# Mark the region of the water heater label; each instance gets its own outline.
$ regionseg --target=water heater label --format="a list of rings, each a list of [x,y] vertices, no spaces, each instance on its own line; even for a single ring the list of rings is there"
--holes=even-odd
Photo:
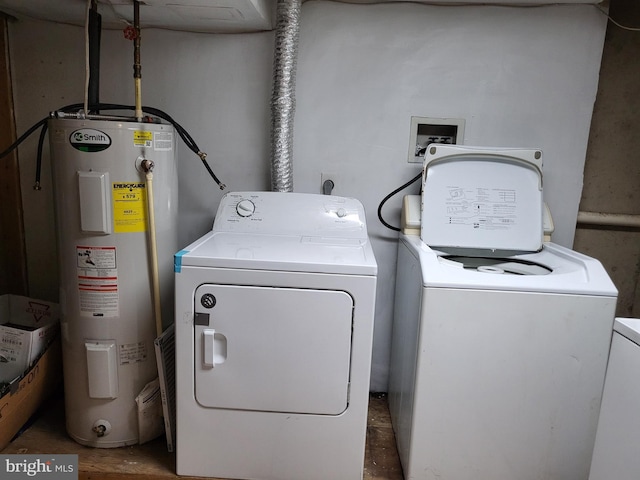
[[[155,132],[154,137],[154,151],[171,151],[173,148],[173,132]]]
[[[80,151],[87,152],[99,152],[108,149],[112,142],[110,137],[105,132],[93,129],[86,128],[82,129],[79,129],[72,132],[69,137],[69,141],[72,147]]]
[[[134,182],[129,183],[123,182],[122,183],[114,182],[112,186],[113,211],[114,221],[114,233],[121,233],[145,232],[147,227],[146,198],[146,189],[144,183]]]
[[[101,247],[91,246],[76,246],[77,277],[80,315],[86,317],[98,317],[105,318],[119,316],[118,276],[116,265],[116,247],[108,246]]]
[[[143,342],[137,342],[139,343],[127,344],[123,344],[119,345],[119,359],[121,365],[128,364],[132,364],[142,362],[147,360],[148,356],[148,352],[147,345]]]
[[[148,147],[148,148],[152,147],[153,136],[153,132],[149,131],[134,131],[133,134],[134,146],[139,147]]]

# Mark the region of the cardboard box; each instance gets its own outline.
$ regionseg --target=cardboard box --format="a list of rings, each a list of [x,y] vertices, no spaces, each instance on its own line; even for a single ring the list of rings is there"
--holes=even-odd
[[[11,384],[9,390],[0,399],[0,450],[4,449],[44,401],[55,392],[57,386],[61,383],[62,375],[61,343],[58,335],[39,360],[27,371],[22,379]]]
[[[57,304],[15,295],[1,295],[0,300],[0,383],[10,383],[25,373],[42,354],[57,333],[59,326],[59,312]]]

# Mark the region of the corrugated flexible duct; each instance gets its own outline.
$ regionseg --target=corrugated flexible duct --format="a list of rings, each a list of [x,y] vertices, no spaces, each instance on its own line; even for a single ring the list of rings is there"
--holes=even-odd
[[[293,192],[293,161],[292,157],[293,145],[293,125],[295,109],[295,83],[301,4],[301,0],[278,0],[277,5],[274,57],[273,90],[271,101],[271,116],[272,120],[271,133],[271,187],[273,191],[284,192]]]

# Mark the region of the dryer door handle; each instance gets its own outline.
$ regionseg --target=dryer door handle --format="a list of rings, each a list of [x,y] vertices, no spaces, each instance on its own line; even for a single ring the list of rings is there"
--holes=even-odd
[[[227,342],[225,336],[216,332],[215,329],[203,329],[202,336],[203,367],[212,368],[225,362],[227,354],[226,347]]]
[[[214,357],[215,347],[215,329],[207,329],[203,331],[203,366],[213,368],[215,365]]]

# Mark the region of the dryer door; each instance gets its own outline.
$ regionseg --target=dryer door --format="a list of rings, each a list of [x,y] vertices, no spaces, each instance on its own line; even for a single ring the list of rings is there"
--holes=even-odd
[[[339,291],[270,287],[203,284],[195,291],[194,345],[195,399],[203,407],[294,413],[337,415],[347,409],[348,397],[352,327],[353,299],[347,292]]]

